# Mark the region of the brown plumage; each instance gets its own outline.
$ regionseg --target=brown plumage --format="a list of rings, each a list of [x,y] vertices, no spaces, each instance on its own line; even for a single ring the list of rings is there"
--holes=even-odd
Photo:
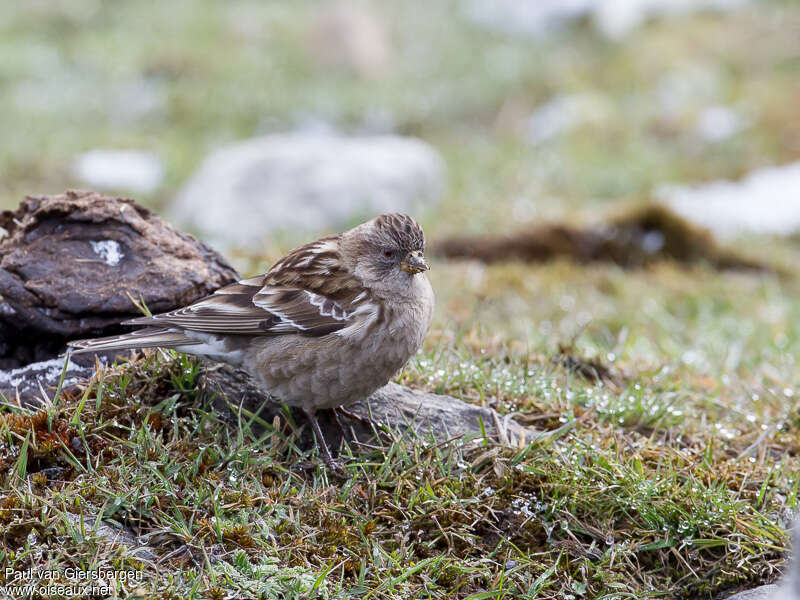
[[[269,391],[287,404],[303,408],[309,416],[327,462],[333,464],[314,414],[317,409],[346,405],[366,397],[387,382],[420,347],[430,325],[434,302],[433,292],[423,272],[428,269],[423,256],[425,241],[420,224],[405,214],[382,215],[341,234],[322,238],[287,253],[266,274],[236,282],[189,306],[163,314],[134,319],[125,323],[145,327],[129,334],[70,343],[79,353],[149,347],[165,347],[242,366]]]

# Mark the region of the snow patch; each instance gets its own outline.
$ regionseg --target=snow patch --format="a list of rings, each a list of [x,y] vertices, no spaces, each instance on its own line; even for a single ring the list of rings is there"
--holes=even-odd
[[[753,171],[740,181],[718,181],[695,187],[677,186],[664,186],[656,191],[656,196],[678,214],[710,230],[719,236],[730,238],[741,233],[790,235],[800,231],[800,161],[786,165],[760,168]]]
[[[101,241],[90,241],[93,251],[102,258],[107,265],[112,266],[117,266],[121,260],[125,256],[121,249],[120,245],[117,241],[111,240],[103,240]]]

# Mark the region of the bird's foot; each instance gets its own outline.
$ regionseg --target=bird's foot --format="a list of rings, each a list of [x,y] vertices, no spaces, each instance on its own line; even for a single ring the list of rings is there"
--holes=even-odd
[[[306,411],[307,416],[311,424],[323,461],[331,473],[339,477],[344,477],[346,474],[343,463],[334,459],[330,451],[315,415],[313,411]]]
[[[344,479],[347,475],[347,472],[345,468],[344,463],[338,460],[332,458],[329,460],[323,459],[327,468],[330,473],[336,477]]]

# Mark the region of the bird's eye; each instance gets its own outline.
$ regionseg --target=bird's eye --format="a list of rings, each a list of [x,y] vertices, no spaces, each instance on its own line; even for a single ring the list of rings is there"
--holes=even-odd
[[[384,249],[383,251],[383,255],[387,258],[394,258],[395,254],[395,252],[393,250],[389,249]]]

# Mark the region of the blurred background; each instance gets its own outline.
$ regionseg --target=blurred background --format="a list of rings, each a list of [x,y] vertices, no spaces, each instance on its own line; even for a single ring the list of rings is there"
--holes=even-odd
[[[178,2],[73,0],[34,0],[0,6],[0,203],[13,208],[26,193],[56,193],[73,186],[131,195],[145,205],[190,222],[195,229],[232,244],[242,235],[218,233],[219,224],[191,214],[202,209],[215,214],[228,193],[253,204],[275,203],[273,218],[259,223],[262,232],[294,225],[294,211],[308,211],[309,230],[341,226],[387,206],[414,209],[434,231],[491,231],[537,219],[562,219],[618,204],[664,196],[689,214],[688,204],[716,201],[721,189],[696,198],[665,186],[695,186],[721,179],[739,181],[770,166],[786,166],[800,157],[800,5],[790,1],[704,0],[515,0],[287,2],[184,0]],[[800,166],[771,189],[760,189],[742,223],[720,210],[725,226],[779,229],[800,226]],[[714,226],[713,207],[696,207],[696,218]],[[252,246],[258,236],[251,223],[241,223]],[[203,175],[202,188],[190,186],[196,174]],[[763,201],[781,216],[769,219]],[[249,140],[282,135],[248,147]],[[324,207],[311,210],[298,200]],[[325,143],[320,136],[344,136]]]
[[[417,214],[433,242],[456,234],[503,234],[538,223],[593,224],[635,207],[659,202],[756,258],[792,264],[800,213],[800,111],[800,3],[777,0],[497,0],[277,2],[252,1],[33,0],[0,5],[0,205],[11,209],[27,194],[56,193],[75,187],[128,195],[225,252],[244,273],[263,269],[293,244],[344,227],[387,209]],[[669,301],[677,293],[686,307],[685,270],[623,275],[615,266],[588,269],[563,260],[551,268],[486,268],[473,262],[443,266],[431,275],[440,287],[442,330],[479,323],[501,338],[535,346],[570,339],[589,325],[585,342],[593,351],[620,353],[619,334],[634,326],[642,295],[657,299],[645,324],[662,323],[667,341],[675,335]],[[679,342],[638,340],[634,357],[652,364],[710,343],[702,330]],[[744,283],[725,277],[709,282],[710,268],[695,277],[700,305],[715,284],[729,300]],[[794,327],[789,306],[767,311],[782,330]],[[757,312],[751,302],[733,310],[734,323]],[[684,324],[702,316],[703,307],[677,318]]]

